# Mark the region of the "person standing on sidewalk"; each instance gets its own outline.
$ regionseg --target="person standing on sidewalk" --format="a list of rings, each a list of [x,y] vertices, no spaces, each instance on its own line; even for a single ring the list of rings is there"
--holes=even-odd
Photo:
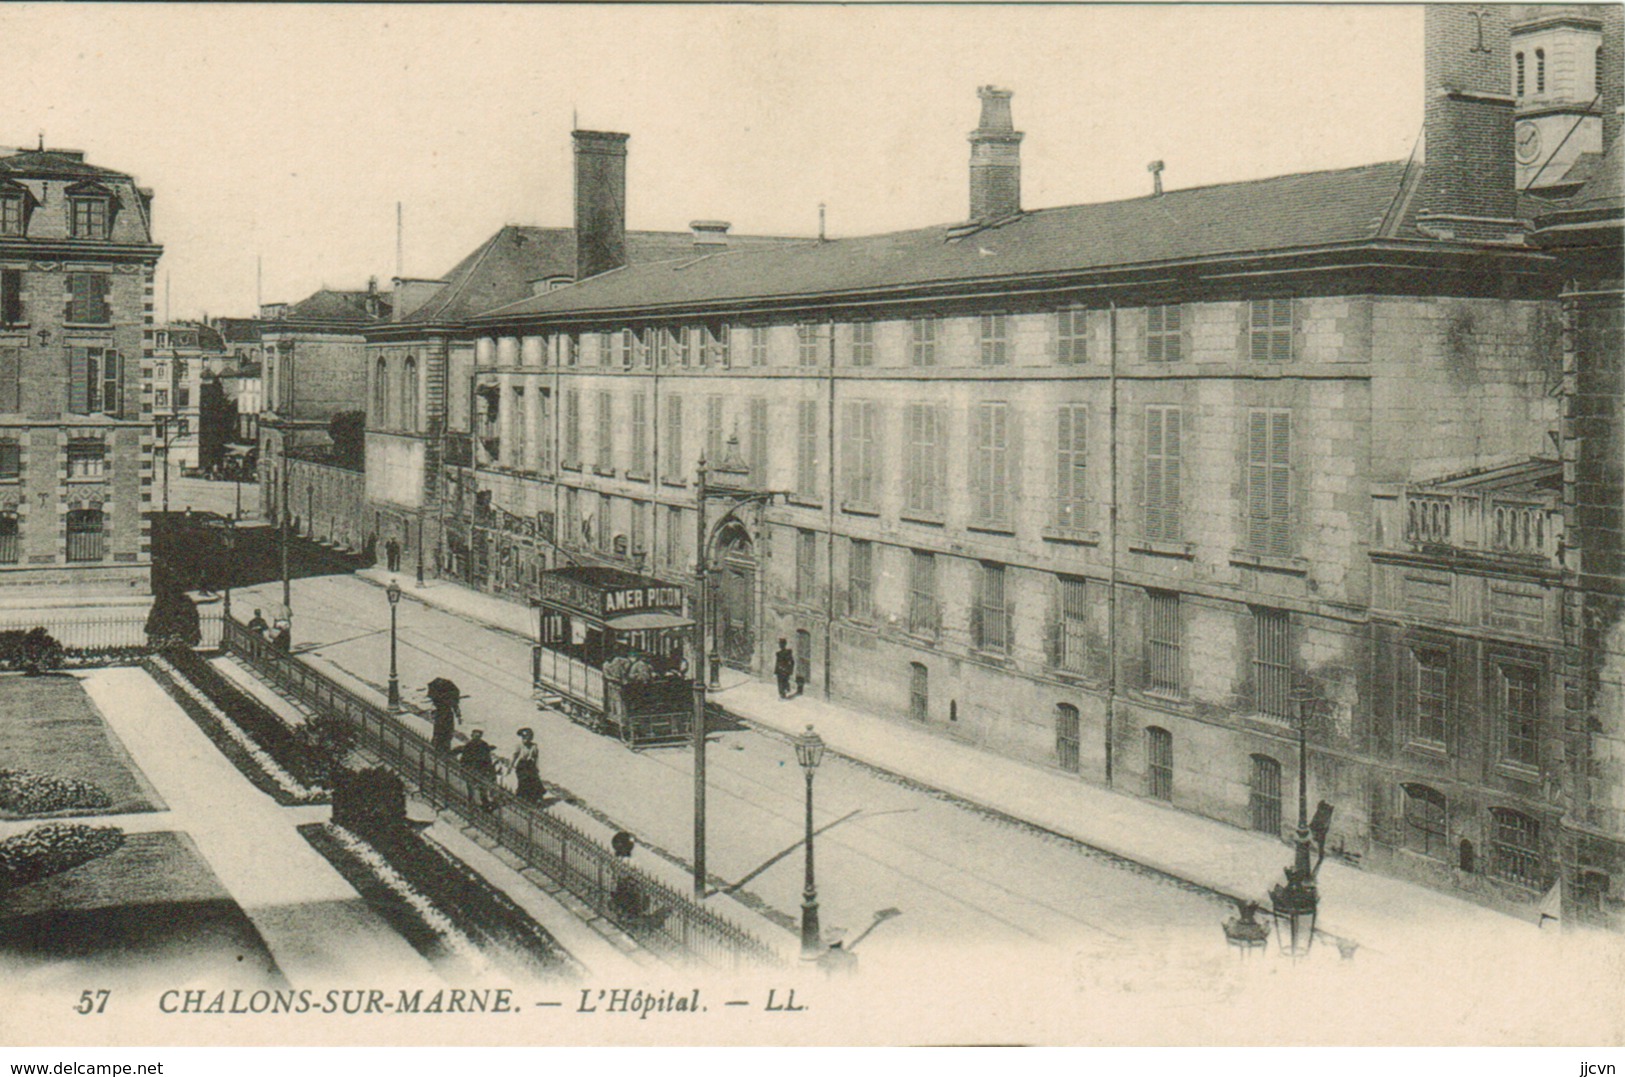
[[[780,637],[775,659],[774,670],[781,699],[791,699],[791,679],[796,671],[796,661],[786,639]]]
[[[515,776],[517,795],[522,799],[540,806],[545,796],[545,788],[539,776],[539,748],[535,742],[533,730],[529,728],[521,728],[518,732],[520,743],[512,756],[512,769]]]
[[[448,678],[438,677],[427,684],[427,692],[433,708],[433,720],[432,747],[439,752],[448,752],[451,748],[456,724],[460,717],[460,688]]]
[[[493,810],[495,803],[488,786],[496,781],[495,747],[484,739],[483,729],[475,729],[471,732],[469,741],[451,753],[458,758],[469,775],[469,800],[474,800],[477,796],[482,807],[488,811]]]

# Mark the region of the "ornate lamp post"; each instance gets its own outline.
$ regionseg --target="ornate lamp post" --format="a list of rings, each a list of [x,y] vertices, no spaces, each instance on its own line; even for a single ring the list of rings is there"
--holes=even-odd
[[[226,556],[223,603],[223,613],[226,620],[232,620],[232,582],[235,570],[236,518],[230,520],[222,535],[222,541]]]
[[[819,927],[814,865],[813,782],[815,772],[823,757],[825,746],[810,724],[806,731],[795,739],[795,750],[798,762],[803,769],[805,777],[805,879],[802,910],[801,939],[803,960],[818,960],[823,950]]]
[[[388,683],[388,707],[392,712],[400,710],[401,702],[397,662],[397,608],[402,593],[398,584],[392,580],[386,590],[390,611],[390,667]]]
[[[1307,726],[1317,702],[1312,694],[1301,692],[1294,695],[1298,719],[1299,746],[1298,815],[1294,863],[1285,870],[1286,882],[1271,888],[1270,896],[1278,944],[1283,953],[1293,957],[1305,957],[1312,947],[1318,907],[1318,892],[1315,880],[1315,865],[1311,864],[1313,841],[1307,809]]]

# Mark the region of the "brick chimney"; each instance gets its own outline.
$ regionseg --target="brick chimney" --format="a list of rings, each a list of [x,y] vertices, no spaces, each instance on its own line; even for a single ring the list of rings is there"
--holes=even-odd
[[[1014,130],[1010,102],[1012,91],[983,85],[977,92],[982,104],[979,127],[968,136],[971,146],[970,169],[970,221],[988,222],[1020,213],[1020,175],[1019,146],[1024,134]]]
[[[1518,238],[1513,127],[1515,101],[1511,92],[1510,25],[1513,8],[1503,5],[1429,4],[1424,13],[1425,72],[1424,170],[1418,200],[1417,227],[1429,235],[1467,240],[1505,240]]]
[[[575,169],[576,280],[583,280],[626,265],[626,144],[630,135],[621,133],[575,130],[573,134]]]
[[[1602,7],[1600,14],[1602,23],[1601,50],[1597,61],[1598,69],[1602,74],[1598,105],[1602,116],[1603,136],[1602,149],[1606,153],[1621,135],[1622,112],[1625,108],[1625,81],[1618,77],[1625,60],[1625,8],[1618,4],[1609,4]]]

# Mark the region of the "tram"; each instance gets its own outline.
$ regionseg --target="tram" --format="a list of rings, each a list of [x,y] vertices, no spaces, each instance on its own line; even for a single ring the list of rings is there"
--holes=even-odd
[[[616,737],[635,748],[686,741],[692,729],[693,693],[689,656],[695,644],[695,622],[683,616],[684,592],[680,586],[612,567],[570,566],[542,572],[533,606],[537,613],[537,642],[533,647],[533,681],[542,698],[581,725]]]

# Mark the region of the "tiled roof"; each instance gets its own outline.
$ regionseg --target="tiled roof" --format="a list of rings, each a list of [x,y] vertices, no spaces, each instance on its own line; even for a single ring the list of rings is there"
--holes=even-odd
[[[69,175],[129,178],[128,174],[88,164],[74,156],[48,150],[22,150],[6,155],[0,155],[0,173]]]
[[[576,245],[574,229],[507,225],[490,237],[445,276],[446,284],[429,300],[402,319],[400,324],[425,324],[462,320],[532,296],[531,281],[551,277],[572,277],[575,272]],[[632,265],[694,255],[694,239],[690,232],[627,232],[627,256]],[[730,246],[755,246],[788,242],[778,237],[729,236]]]
[[[368,292],[360,291],[342,291],[322,289],[303,300],[291,305],[279,321],[288,322],[329,322],[352,323],[359,326],[372,324],[389,316],[389,296],[377,295],[379,313],[375,316],[367,313]]]
[[[959,226],[940,226],[873,236],[736,251],[627,268],[491,312],[488,317],[677,306],[758,298],[822,297],[898,287],[1175,262],[1220,255],[1309,248],[1408,233],[1383,221],[1403,208],[1408,163],[1396,162],[1181,190],[1123,201],[1037,210],[955,239]]]
[[[212,321],[225,343],[258,343],[261,338],[261,320],[253,318],[218,317]]]

